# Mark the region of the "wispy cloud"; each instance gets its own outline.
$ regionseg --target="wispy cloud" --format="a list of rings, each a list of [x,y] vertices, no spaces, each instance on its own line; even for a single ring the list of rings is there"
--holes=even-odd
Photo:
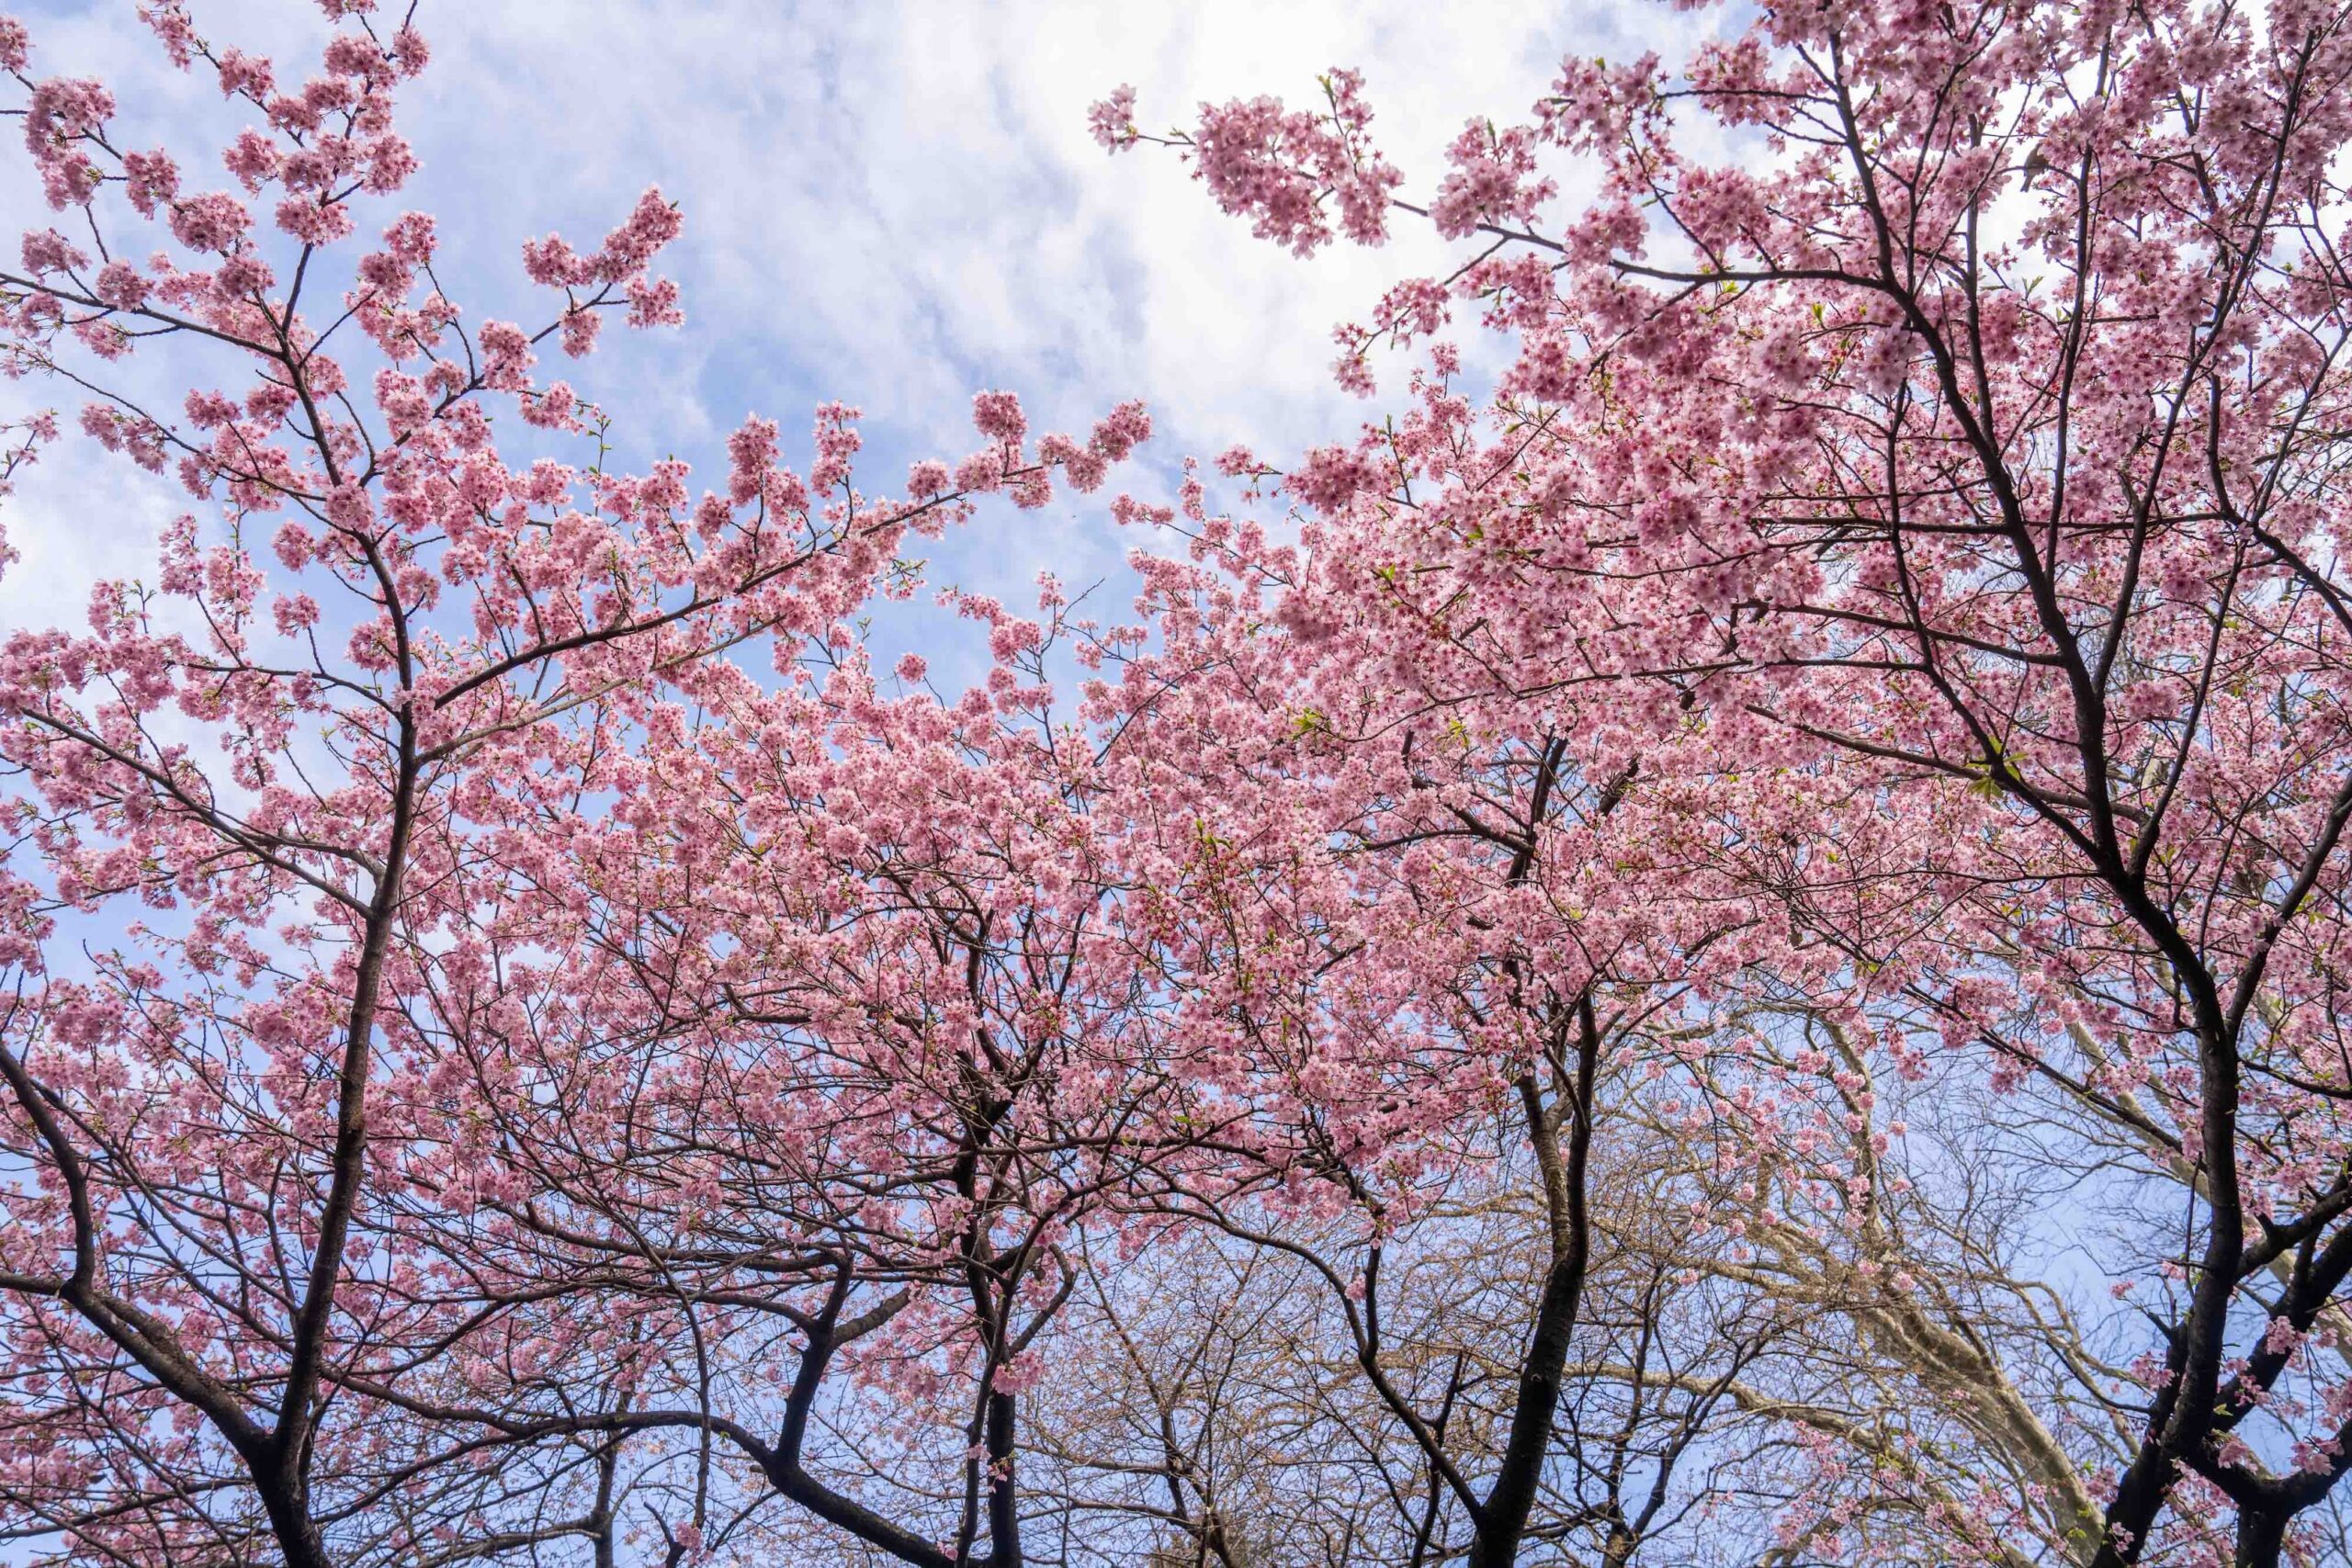
[[[1331,326],[1359,313],[1399,269],[1446,265],[1436,238],[1413,222],[1378,256],[1338,249],[1305,262],[1258,243],[1214,209],[1173,156],[1107,157],[1086,135],[1086,106],[1122,81],[1136,85],[1146,124],[1174,124],[1204,99],[1268,92],[1299,100],[1335,62],[1363,69],[1391,153],[1423,191],[1438,174],[1438,151],[1470,114],[1522,112],[1568,54],[1629,57],[1701,22],[1652,4],[1560,8],[1237,0],[1160,6],[1080,3],[619,6],[477,0],[421,9],[436,63],[409,95],[406,126],[425,164],[404,198],[443,216],[449,264],[478,314],[534,314],[515,256],[521,239],[556,228],[593,237],[649,182],[684,203],[688,236],[672,254],[692,318],[683,334],[616,335],[574,381],[621,414],[623,452],[708,457],[718,436],[753,409],[795,425],[809,404],[833,397],[863,406],[883,474],[911,457],[968,447],[967,397],[982,386],[1019,389],[1043,426],[1079,427],[1120,398],[1147,397],[1160,420],[1156,461],[1244,441],[1272,455],[1348,430],[1361,411],[1330,385]],[[156,522],[176,507],[164,483],[136,501],[130,479],[95,479],[88,453],[60,453],[27,479],[11,518],[28,559],[0,589],[0,620],[54,615],[95,576],[137,563]],[[171,73],[126,7],[35,18],[41,69],[109,75],[134,144],[191,122],[233,130],[238,121],[200,83]],[[953,547],[952,570],[971,585],[1014,598],[1041,568],[1080,581],[1114,570],[1129,541],[1083,505]],[[198,3],[198,26],[225,41],[257,38],[296,68],[317,28],[308,6]],[[13,166],[0,190],[11,215],[35,216],[38,197]]]

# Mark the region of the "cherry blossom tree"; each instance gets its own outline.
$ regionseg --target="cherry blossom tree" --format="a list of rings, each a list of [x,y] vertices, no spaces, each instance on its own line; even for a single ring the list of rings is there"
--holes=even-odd
[[[1433,338],[1463,310],[1498,335],[1500,367],[1483,411],[1419,390],[1415,413],[1308,456],[1282,482],[1321,527],[1328,601],[1378,623],[1445,705],[1516,697],[1536,715],[1578,691],[1650,731],[1638,752],[1699,745],[1742,784],[1709,863],[1778,906],[1779,948],[1755,973],[1796,980],[1789,1049],[1751,1048],[1746,1121],[1724,1155],[1762,1196],[1829,1152],[1846,1167],[1828,1208],[1867,1238],[1893,1191],[1875,1082],[1916,1078],[2041,1106],[2041,1155],[2078,1174],[2070,1201],[2121,1215],[2089,1238],[2092,1280],[2043,1279],[2015,1294],[2027,1333],[1971,1333],[1989,1307],[1931,1289],[1909,1358],[1925,1400],[2041,1387],[1977,1428],[2029,1474],[2048,1549],[2084,1562],[2279,1558],[2352,1461],[2344,1350],[2346,1064],[2336,1033],[2343,829],[2352,804],[2339,695],[2346,621],[2333,500],[2345,300],[2337,159],[2346,131],[2346,17],[2333,7],[1777,6],[1677,68],[1574,61],[1522,124],[1470,123],[1433,195],[1416,204],[1372,142],[1363,83],[1336,73],[1309,111],[1257,101],[1205,107],[1196,128],[1148,138],[1124,93],[1096,110],[1105,143],[1172,142],[1219,201],[1292,249],[1378,240],[1408,213],[1475,247],[1450,277],[1401,280],[1342,342],[1341,379],[1368,391],[1373,345]],[[1773,1058],[1843,1100],[1848,1137],[1789,1142],[1796,1081]],[[1869,1280],[1925,1289],[1879,1240],[1835,1268],[1842,1298]],[[1986,1555],[2002,1522],[1944,1509],[1951,1549]],[[1783,1525],[1824,1551],[1849,1521],[1806,1499]],[[1424,433],[1449,417],[1487,438],[1461,463]],[[1350,621],[1304,593],[1288,624],[1310,637]],[[1596,194],[1577,211],[1559,199],[1568,158]],[[1425,377],[1457,375],[1460,351],[1435,340]],[[1999,1110],[1978,1111],[1977,1155],[1999,1145]]]
[[[217,151],[236,190],[200,191],[190,152],[120,147],[103,84],[38,75],[22,27],[0,28],[52,220],[0,276],[0,350],[20,385],[77,389],[80,434],[186,489],[154,583],[103,584],[80,631],[12,630],[1,649],[0,1532],[47,1560],[364,1562],[1096,1561],[2315,1562],[2341,1540],[2352,1439],[2352,1060],[2338,1026],[2351,771],[2339,513],[2352,15],[2321,6],[1764,5],[1667,63],[1576,61],[1518,122],[1469,121],[1426,193],[1378,142],[1365,79],[1334,70],[1308,108],[1250,99],[1148,136],[1124,90],[1094,111],[1105,144],[1170,143],[1219,203],[1300,257],[1426,221],[1461,250],[1449,276],[1399,279],[1338,342],[1344,387],[1407,364],[1379,418],[1279,462],[1239,448],[1110,514],[1138,531],[1135,624],[1099,622],[1049,577],[1034,615],[948,591],[989,655],[969,692],[865,644],[861,608],[920,588],[908,538],[1100,484],[1149,431],[1139,405],[1042,436],[1010,393],[975,399],[978,449],[863,491],[854,410],[818,410],[805,474],[753,418],[699,497],[683,461],[618,472],[608,414],[537,365],[680,313],[652,265],[682,216],[653,191],[599,245],[525,244],[537,323],[469,322],[443,288],[430,219],[375,209],[413,174],[392,97],[426,60],[415,29],[337,0],[319,73],[299,88],[157,4],[159,45],[256,123]],[[44,414],[0,430],[0,482],[68,437]]]
[[[577,798],[516,800],[533,847],[526,897],[581,926],[567,950],[596,957],[564,980],[569,999],[537,1029],[453,1039],[452,1107],[493,1107],[469,1151],[487,1233],[471,1240],[473,1271],[514,1270],[515,1288],[559,1292],[569,1318],[607,1326],[573,1338],[563,1379],[521,1386],[493,1371],[420,1412],[516,1449],[594,1433],[711,1432],[728,1452],[699,1457],[691,1525],[713,1551],[758,1539],[763,1498],[777,1493],[894,1560],[920,1563],[1021,1561],[1020,1402],[1043,1374],[1054,1321],[1079,1280],[1073,1251],[1134,1162],[1183,1157],[1196,1138],[1174,1106],[1177,1057],[1125,927],[1126,875],[1088,827],[1095,774],[1087,750],[1053,724],[1043,667],[1052,629],[967,597],[1001,659],[990,682],[950,705],[933,696],[912,655],[887,678],[851,657],[775,691],[717,662],[679,683],[693,704],[643,712],[635,725],[669,741],[609,771],[610,807],[584,812]],[[1141,427],[1128,408],[1093,438],[1121,450]],[[583,1409],[582,1386],[624,1391],[623,1402]]]
[[[809,649],[837,657],[861,603],[906,585],[898,544],[967,517],[980,491],[1042,505],[1058,473],[1089,489],[1148,427],[1131,408],[1091,445],[1048,436],[1027,454],[1009,394],[979,400],[980,450],[957,465],[919,464],[899,498],[854,487],[855,411],[821,408],[805,477],[781,464],[775,425],[754,419],[733,437],[725,491],[694,498],[683,462],[626,475],[605,466],[606,415],[537,369],[543,350],[588,355],[608,313],[647,329],[680,321],[677,288],[650,270],[682,216],[655,190],[593,249],[551,235],[523,246],[524,272],[550,296],[543,326],[465,321],[436,273],[433,219],[381,209],[416,166],[394,125],[395,91],[426,64],[420,34],[337,3],[317,75],[282,84],[272,62],[209,40],[175,3],[143,12],[174,64],[210,79],[253,123],[216,153],[238,190],[208,189],[189,151],[120,146],[104,83],[35,74],[26,28],[0,20],[0,56],[56,226],[33,229],[0,285],[7,371],[23,383],[80,392],[85,436],[186,489],[194,509],[165,530],[156,581],[101,584],[83,631],[13,629],[0,653],[5,1003],[0,1213],[0,1528],[21,1552],[70,1561],[450,1562],[575,1542],[612,1561],[637,1431],[693,1431],[708,1471],[710,1407],[639,1413],[626,1373],[689,1359],[695,1283],[670,1275],[662,1309],[590,1319],[611,1300],[580,1285],[640,1202],[701,1192],[673,1150],[647,1157],[581,1235],[519,1184],[628,1136],[664,1101],[519,1149],[499,1140],[538,1108],[575,1119],[610,1105],[596,1045],[636,1049],[615,1071],[660,1080],[661,1010],[597,917],[532,893],[585,806],[679,745],[659,694],[704,679],[747,682],[727,650],[763,650],[787,681]],[[630,1526],[689,1552],[708,1521],[708,1484],[661,1472]],[[989,1368],[1014,1366],[1036,1237],[1019,1264],[972,1287],[989,1308]],[[775,1266],[823,1297],[836,1254],[802,1250]],[[9,468],[60,434],[46,414],[11,431]],[[534,1435],[500,1422],[539,1394],[567,1406]],[[851,1338],[837,1301],[797,1320]],[[797,1438],[786,1439],[776,1486],[797,1498]],[[819,1487],[803,1499],[829,1519],[852,1507]],[[670,1267],[656,1240],[639,1239],[629,1263]]]

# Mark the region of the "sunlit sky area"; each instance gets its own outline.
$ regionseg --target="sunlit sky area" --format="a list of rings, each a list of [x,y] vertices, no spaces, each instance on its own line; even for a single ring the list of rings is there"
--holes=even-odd
[[[1148,400],[1159,434],[1118,486],[1164,495],[1182,458],[1245,442],[1272,459],[1349,432],[1362,409],[1330,384],[1331,327],[1364,312],[1387,278],[1448,265],[1436,235],[1410,218],[1383,255],[1338,248],[1304,261],[1261,242],[1216,209],[1174,155],[1150,148],[1113,159],[1088,137],[1086,107],[1121,82],[1136,85],[1145,128],[1173,126],[1204,100],[1270,93],[1300,101],[1332,64],[1365,73],[1382,141],[1417,194],[1430,188],[1443,145],[1471,115],[1521,116],[1566,56],[1679,55],[1697,29],[1721,30],[1737,17],[1647,4],[1530,9],[1400,3],[677,5],[427,2],[416,12],[435,62],[402,96],[402,126],[424,164],[397,202],[438,215],[447,279],[475,318],[544,314],[518,264],[521,241],[554,230],[593,243],[650,183],[683,202],[687,232],[662,265],[683,283],[689,322],[679,333],[607,333],[597,357],[560,372],[614,413],[624,462],[674,453],[708,470],[724,434],[751,411],[781,420],[793,455],[815,403],[837,398],[865,410],[872,488],[894,489],[909,459],[969,449],[968,397],[984,387],[1019,391],[1038,428],[1082,428],[1122,398]],[[24,559],[0,584],[0,624],[75,620],[90,581],[145,572],[157,526],[186,504],[174,488],[70,439],[22,481],[6,525]],[[32,8],[37,73],[102,74],[116,91],[123,144],[192,146],[198,126],[223,141],[243,124],[205,72],[175,73],[126,5]],[[1114,588],[1131,537],[1109,524],[1100,497],[1061,496],[1045,513],[996,516],[942,547],[932,578],[1026,604],[1037,571]],[[199,0],[191,9],[209,40],[277,54],[285,76],[307,74],[325,32],[311,6]],[[9,160],[0,198],[23,224],[41,210],[24,160]]]

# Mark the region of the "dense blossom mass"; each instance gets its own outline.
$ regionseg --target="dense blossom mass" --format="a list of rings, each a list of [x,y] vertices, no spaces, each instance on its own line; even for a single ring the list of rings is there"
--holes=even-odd
[[[0,274],[5,368],[83,406],[0,428],[0,487],[69,430],[183,488],[153,581],[102,583],[81,623],[0,638],[0,1556],[30,1562],[1163,1564],[2277,1564],[2352,1558],[2352,580],[2346,574],[2352,11],[2320,5],[1768,3],[1675,62],[1571,60],[1532,109],[1468,122],[1422,186],[1375,139],[1373,87],[1337,68],[1302,102],[1231,100],[1157,132],[1124,87],[1090,116],[1105,148],[1162,147],[1258,236],[1301,256],[1428,224],[1456,251],[1447,276],[1398,278],[1338,336],[1337,378],[1378,412],[1291,458],[1236,449],[1099,507],[1136,539],[1132,621],[1097,621],[1053,578],[1022,608],[924,580],[910,543],[1100,490],[1151,433],[1138,402],[1078,434],[1035,434],[1012,393],[979,391],[970,434],[885,495],[858,486],[856,411],[819,408],[801,468],[755,416],[707,466],[608,467],[612,421],[541,364],[684,316],[656,263],[684,219],[652,190],[598,243],[522,243],[537,321],[472,320],[445,294],[393,100],[427,61],[413,28],[333,0],[318,71],[298,85],[162,0],[141,10],[162,49],[250,123],[223,147],[123,147],[103,82],[41,75],[24,27],[0,19],[0,56],[50,213]],[[866,641],[869,604],[924,593],[987,645],[986,678],[958,693]]]

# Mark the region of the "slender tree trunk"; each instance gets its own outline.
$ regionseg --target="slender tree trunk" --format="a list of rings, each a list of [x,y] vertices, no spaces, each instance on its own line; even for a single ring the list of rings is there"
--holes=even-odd
[[[1555,1262],[1546,1278],[1533,1337],[1525,1359],[1506,1451],[1468,1557],[1469,1568],[1507,1568],[1514,1562],[1539,1486],[1551,1438],[1582,1280],[1581,1258],[1574,1263]]]
[[[1015,1461],[1016,1402],[1012,1394],[993,1391],[989,1397],[986,1420],[986,1447],[989,1466],[988,1515],[990,1543],[989,1568],[1016,1568],[1023,1561],[1019,1525],[1017,1486],[1013,1468]]]
[[[1515,1562],[1537,1494],[1553,1436],[1563,1373],[1577,1322],[1590,1247],[1586,1184],[1600,1038],[1589,992],[1577,1001],[1577,1064],[1569,1094],[1567,1146],[1565,1161],[1549,1157],[1546,1146],[1556,1134],[1558,1112],[1532,1118],[1553,1222],[1552,1258],[1544,1284],[1501,1467],[1483,1506],[1468,1559],[1469,1568],[1510,1568]]]

